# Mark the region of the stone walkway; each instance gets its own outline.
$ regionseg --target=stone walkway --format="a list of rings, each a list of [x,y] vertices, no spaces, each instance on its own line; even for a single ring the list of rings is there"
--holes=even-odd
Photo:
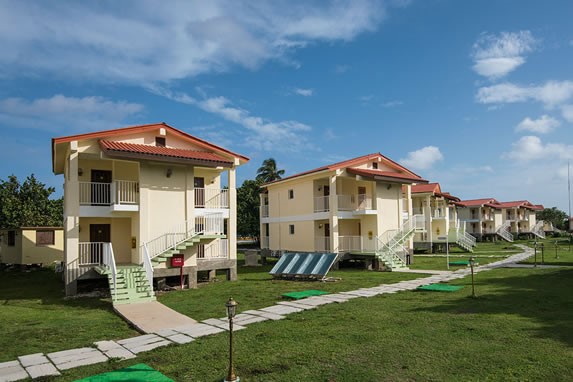
[[[160,330],[168,328],[185,327],[197,322],[189,317],[175,311],[156,301],[151,301],[142,303],[118,305],[114,306],[115,311],[139,331],[145,333],[154,333]]]
[[[104,362],[111,358],[122,359],[136,358],[137,354],[172,344],[185,344],[201,337],[228,331],[228,322],[226,318],[213,318],[198,322],[188,322],[182,325],[179,321],[171,328],[161,328],[152,333],[117,341],[101,341],[94,343],[94,347],[79,348],[45,354],[41,353],[22,356],[13,361],[0,363],[0,382],[16,381],[28,378],[59,375],[61,371],[77,367]],[[381,295],[413,290],[420,286],[464,278],[471,272],[466,268],[450,272],[444,272],[423,278],[350,291],[311,297],[294,301],[282,301],[272,306],[256,310],[248,310],[237,315],[234,320],[234,330],[244,330],[249,325],[264,321],[284,319],[287,315],[316,308],[322,305],[345,302],[351,299]],[[500,261],[476,267],[475,272],[488,271],[527,259],[533,255],[532,249],[522,245],[518,245],[524,252],[512,256]]]

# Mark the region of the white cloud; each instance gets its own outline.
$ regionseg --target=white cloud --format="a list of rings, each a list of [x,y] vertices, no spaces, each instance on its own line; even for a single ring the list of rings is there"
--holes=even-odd
[[[335,70],[334,68],[335,73],[340,74],[346,73],[349,69],[350,71],[350,66],[348,65],[344,65],[340,64],[342,65],[336,65]]]
[[[545,159],[546,160],[553,158],[563,159],[573,159],[573,145],[569,145],[558,143],[550,143],[544,144],[540,138],[536,136],[524,136],[512,144],[512,151],[502,154],[502,158],[514,160],[524,163]]]
[[[502,77],[506,75],[525,63],[524,53],[532,52],[536,42],[530,31],[522,31],[518,32],[503,32],[498,35],[483,33],[473,46],[472,56],[475,62],[473,69],[480,75],[493,80]]]
[[[78,98],[61,95],[55,95],[50,98],[35,99],[30,101],[20,98],[9,98],[0,100],[0,123],[8,126],[45,129],[50,131],[67,130],[79,131],[86,130],[108,129],[117,127],[127,119],[143,111],[143,105],[124,101],[113,101],[97,96]]]
[[[531,118],[527,117],[518,124],[515,129],[517,132],[522,131],[526,131],[541,134],[549,133],[562,124],[558,120],[546,115],[542,115],[540,118],[533,120]]]
[[[569,104],[567,105],[563,105],[561,108],[563,118],[567,120],[569,122],[573,123],[573,104]]]
[[[487,104],[516,103],[516,102],[535,101],[543,103],[545,107],[550,109],[569,101],[573,96],[573,81],[549,81],[544,84],[539,86],[522,86],[509,83],[503,83],[480,88],[476,96],[476,100],[480,103]]]
[[[407,158],[399,160],[404,166],[422,170],[428,169],[432,167],[436,162],[443,160],[443,156],[438,147],[432,146],[427,146],[415,151],[409,152]]]
[[[311,130],[311,127],[301,122],[290,120],[276,122],[270,121],[258,116],[252,116],[250,112],[234,105],[230,100],[224,97],[220,96],[201,99],[197,99],[184,93],[178,93],[156,86],[147,88],[153,93],[181,103],[195,106],[209,113],[217,115],[226,120],[241,126],[245,129],[246,139],[245,145],[259,150],[270,151],[295,152],[304,150],[313,149],[314,147],[307,139],[305,134]]]
[[[294,93],[302,96],[307,97],[312,96],[314,93],[314,89],[296,88],[294,89]]]
[[[115,2],[113,7],[105,7],[93,2],[76,2],[66,3],[6,1],[0,2],[0,77],[12,77],[50,75],[59,77],[139,84],[182,79],[204,73],[224,71],[233,66],[255,69],[269,59],[291,64],[290,53],[318,41],[334,42],[352,40],[359,34],[375,30],[385,15],[384,2],[372,0],[345,0],[328,3],[299,1],[248,2],[235,0],[191,1],[171,2],[168,8],[156,2],[127,1]]]

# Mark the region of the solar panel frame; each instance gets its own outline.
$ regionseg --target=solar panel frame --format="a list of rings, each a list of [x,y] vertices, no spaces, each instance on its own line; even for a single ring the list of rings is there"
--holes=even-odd
[[[337,256],[335,253],[284,253],[269,273],[274,277],[295,278],[324,278],[336,260]]]

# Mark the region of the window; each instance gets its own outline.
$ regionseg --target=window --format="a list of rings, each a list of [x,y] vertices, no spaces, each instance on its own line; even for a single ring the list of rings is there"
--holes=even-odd
[[[8,230],[7,245],[10,246],[15,246],[15,239],[16,233],[14,230],[10,230],[9,232]]]
[[[54,245],[55,243],[55,234],[54,230],[37,230],[36,233],[36,246],[47,245]]]
[[[294,191],[293,189],[289,189],[288,192],[288,198],[290,199],[294,199]]]
[[[289,227],[289,233],[292,235],[294,235],[295,231],[295,227],[294,224],[290,224]]]
[[[156,137],[155,139],[155,143],[157,147],[166,147],[166,138],[164,137]]]
[[[373,163],[372,164],[372,168],[374,169],[378,169],[378,164],[379,163],[375,162]]]

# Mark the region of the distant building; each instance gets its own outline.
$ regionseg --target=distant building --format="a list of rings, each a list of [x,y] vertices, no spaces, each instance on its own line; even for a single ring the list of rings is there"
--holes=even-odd
[[[62,227],[24,227],[15,229],[4,229],[0,230],[0,264],[31,265],[35,264],[45,266],[62,262],[64,258],[64,232]]]

